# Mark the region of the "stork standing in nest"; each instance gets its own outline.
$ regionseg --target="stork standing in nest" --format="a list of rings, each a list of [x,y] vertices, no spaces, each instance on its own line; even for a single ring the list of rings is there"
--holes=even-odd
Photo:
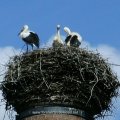
[[[57,25],[57,32],[55,36],[54,37],[52,46],[55,47],[62,47],[63,46],[63,42],[60,35],[60,25]]]
[[[28,51],[28,45],[31,45],[33,51],[33,47],[36,46],[38,49],[39,47],[39,39],[38,35],[34,32],[29,30],[29,29],[28,25],[24,25],[22,29],[19,34],[18,34],[21,39],[26,43],[27,49],[27,53]]]
[[[68,27],[64,27],[64,30],[67,34],[67,36],[65,40],[65,44],[68,46],[80,47],[78,46],[80,46],[82,41],[82,37],[80,36],[81,35],[76,32],[71,32],[69,28]]]

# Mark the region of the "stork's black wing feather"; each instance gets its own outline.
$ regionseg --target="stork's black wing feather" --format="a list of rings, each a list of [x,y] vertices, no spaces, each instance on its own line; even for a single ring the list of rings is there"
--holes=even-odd
[[[76,35],[75,35],[71,38],[70,42],[70,46],[79,47],[81,43],[78,39]]]
[[[70,35],[66,37],[65,41],[66,45],[69,41],[71,37],[71,35]]]
[[[39,40],[40,42],[38,35],[36,33],[30,32],[30,37],[29,35],[31,42],[32,43],[37,47],[39,48]]]

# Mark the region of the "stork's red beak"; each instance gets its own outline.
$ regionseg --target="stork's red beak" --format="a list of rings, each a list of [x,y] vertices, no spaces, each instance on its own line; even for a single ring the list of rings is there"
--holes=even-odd
[[[18,35],[19,36],[21,32],[19,32]]]
[[[23,29],[18,33],[18,37],[20,34],[24,29]]]

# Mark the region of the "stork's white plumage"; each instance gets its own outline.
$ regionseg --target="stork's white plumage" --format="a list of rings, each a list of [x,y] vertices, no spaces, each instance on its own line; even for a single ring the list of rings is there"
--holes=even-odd
[[[81,45],[82,39],[82,38],[79,33],[75,32],[71,32],[69,28],[68,27],[64,27],[64,30],[67,34],[67,36],[65,40],[66,45],[69,46],[79,47]]]
[[[56,47],[64,45],[63,44],[63,42],[60,35],[60,25],[57,25],[57,32],[53,39],[53,47]]]
[[[33,50],[33,46],[37,46],[35,47],[39,48],[39,39],[38,35],[34,32],[29,30],[29,29],[28,25],[24,25],[22,29],[19,34],[19,37],[26,43],[27,47],[27,53],[28,51],[28,45],[31,45],[32,46],[32,50]]]

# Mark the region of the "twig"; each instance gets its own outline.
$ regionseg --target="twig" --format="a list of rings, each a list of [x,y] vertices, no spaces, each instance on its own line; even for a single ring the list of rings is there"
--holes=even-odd
[[[96,81],[91,90],[90,96],[86,104],[86,106],[87,106],[92,97],[93,93],[93,91],[95,87],[99,81],[97,76],[94,72],[93,74],[95,75],[97,81]]]
[[[40,60],[39,64],[40,68],[39,66],[40,70],[40,72],[42,76],[42,78],[48,89],[50,89],[50,85],[49,87],[48,85],[43,74],[41,67],[41,52],[40,50],[40,55],[39,62]]]

